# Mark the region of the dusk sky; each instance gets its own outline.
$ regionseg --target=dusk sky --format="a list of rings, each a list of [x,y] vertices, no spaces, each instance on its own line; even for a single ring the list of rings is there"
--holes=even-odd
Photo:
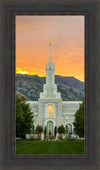
[[[84,16],[74,16],[76,15],[71,16],[67,15],[67,16],[34,16],[27,16],[23,15],[25,16],[16,16],[16,73],[27,74],[33,75],[46,76],[46,63],[48,62],[50,54],[49,41],[50,40],[52,40],[52,47],[51,52],[52,60],[55,64],[55,74],[57,75],[68,76],[72,76],[82,81],[84,81]]]

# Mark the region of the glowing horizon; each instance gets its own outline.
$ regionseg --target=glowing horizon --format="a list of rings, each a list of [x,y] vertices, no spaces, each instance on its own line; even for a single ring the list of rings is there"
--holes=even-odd
[[[74,77],[80,80],[80,81],[84,81],[84,16],[17,16],[16,19],[16,73],[20,74],[37,75],[41,77],[45,77],[46,75],[46,63],[48,62],[50,54],[49,48],[50,40],[52,40],[52,47],[51,52],[52,60],[55,64],[55,75],[67,76]]]
[[[26,75],[24,74],[29,75],[36,75],[40,77],[46,77],[46,74],[43,75],[32,72],[30,72],[23,70],[20,68],[16,68],[16,72],[17,74],[21,74]],[[69,75],[68,76],[63,74],[62,75],[58,73],[59,74],[54,74],[57,75],[67,77],[73,77],[83,82],[85,81],[80,79],[82,78],[78,79],[77,77]]]

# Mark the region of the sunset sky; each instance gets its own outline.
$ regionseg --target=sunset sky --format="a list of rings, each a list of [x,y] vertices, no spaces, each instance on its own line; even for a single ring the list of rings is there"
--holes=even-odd
[[[55,74],[57,75],[68,76],[72,76],[82,81],[84,81],[84,16],[59,16],[27,16],[23,15],[25,16],[16,16],[16,73],[27,74],[33,75],[46,76],[46,63],[48,62],[50,54],[49,41],[50,40],[52,40],[52,47],[51,52],[52,60],[55,64]]]

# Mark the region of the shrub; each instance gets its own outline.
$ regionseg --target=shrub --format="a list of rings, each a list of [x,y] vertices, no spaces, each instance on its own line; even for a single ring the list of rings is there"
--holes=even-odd
[[[37,136],[34,136],[30,138],[29,141],[40,141],[41,139],[41,137],[39,136],[35,137]]]
[[[43,131],[43,127],[39,125],[36,127],[36,131],[34,131],[38,134],[41,134]]]
[[[65,127],[62,125],[58,127],[58,132],[63,134],[64,132],[65,134]]]
[[[52,135],[48,137],[51,139],[54,139],[55,136]]]
[[[63,140],[63,136],[61,134],[58,138],[59,140]]]

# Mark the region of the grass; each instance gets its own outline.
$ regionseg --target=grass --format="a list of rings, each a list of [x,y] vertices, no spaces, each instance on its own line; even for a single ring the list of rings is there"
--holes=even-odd
[[[84,154],[84,141],[79,141],[75,140],[77,141],[16,141],[16,154]]]

